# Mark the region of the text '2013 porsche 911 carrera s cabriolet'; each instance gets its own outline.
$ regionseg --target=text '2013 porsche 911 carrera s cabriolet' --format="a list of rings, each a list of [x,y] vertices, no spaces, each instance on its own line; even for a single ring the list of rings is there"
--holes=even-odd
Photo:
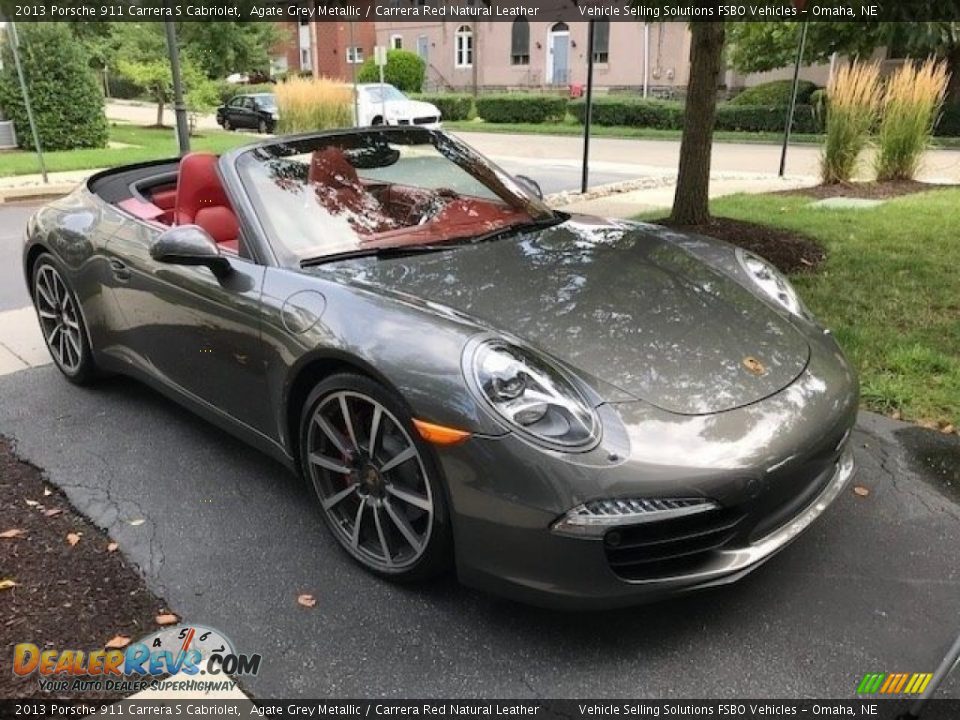
[[[725,243],[641,223],[568,215],[548,208],[530,178],[512,177],[450,135],[422,128],[376,128],[274,138],[218,156],[200,153],[105,171],[37,213],[28,224],[23,265],[46,342],[62,374],[80,384],[112,371],[138,378],[301,473],[315,493],[330,532],[350,556],[375,574],[399,580],[422,579],[454,566],[461,581],[525,601],[574,608],[616,606],[737,580],[786,545],[825,511],[854,473],[849,440],[858,401],[857,379],[830,333],[815,321],[788,282],[766,260]]]

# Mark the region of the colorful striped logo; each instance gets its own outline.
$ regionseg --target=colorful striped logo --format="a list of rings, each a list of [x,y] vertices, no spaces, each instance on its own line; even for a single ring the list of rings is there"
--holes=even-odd
[[[862,679],[857,689],[857,694],[919,694],[923,692],[933,677],[932,673],[868,673]]]

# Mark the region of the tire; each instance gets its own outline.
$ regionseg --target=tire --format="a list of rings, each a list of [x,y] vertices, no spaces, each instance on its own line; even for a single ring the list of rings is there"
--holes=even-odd
[[[446,497],[432,448],[419,437],[404,402],[396,394],[369,378],[353,374],[335,374],[315,386],[304,405],[299,427],[301,471],[316,495],[326,526],[342,547],[358,563],[377,576],[400,582],[424,580],[446,571],[452,563],[452,534]],[[351,425],[348,431],[342,408],[345,402]],[[371,453],[371,435],[375,437]]]
[[[223,121],[222,126],[225,131],[229,132],[233,130],[233,127],[229,119],[230,118],[225,117]]]
[[[43,253],[35,262],[32,277],[32,298],[44,339],[55,365],[69,381],[78,385],[87,385],[97,377],[97,369],[90,346],[80,304],[73,290],[69,285],[64,268],[51,254]]]
[[[258,125],[258,132],[261,134],[267,134],[270,130],[269,126],[266,120],[260,118]]]
[[[379,126],[384,124],[384,120],[381,116],[378,116],[374,117],[371,124],[374,126]]]

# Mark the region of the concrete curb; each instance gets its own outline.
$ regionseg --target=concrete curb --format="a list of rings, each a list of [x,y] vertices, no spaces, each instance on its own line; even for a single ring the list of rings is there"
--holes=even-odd
[[[78,183],[52,183],[47,185],[15,187],[6,188],[0,187],[0,205],[4,204],[43,201],[47,201],[63,197],[71,193],[76,187]]]

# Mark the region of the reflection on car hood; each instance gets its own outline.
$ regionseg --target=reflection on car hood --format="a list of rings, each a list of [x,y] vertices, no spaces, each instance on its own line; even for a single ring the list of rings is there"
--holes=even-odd
[[[569,221],[544,231],[427,254],[388,259],[365,258],[314,269],[334,273],[343,280],[385,293],[401,293],[446,306],[476,318],[482,324],[517,336],[575,367],[640,399],[673,412],[691,414],[719,412],[755,402],[786,387],[805,369],[809,356],[809,343],[792,323],[732,279],[700,261],[655,228],[583,221]]]

